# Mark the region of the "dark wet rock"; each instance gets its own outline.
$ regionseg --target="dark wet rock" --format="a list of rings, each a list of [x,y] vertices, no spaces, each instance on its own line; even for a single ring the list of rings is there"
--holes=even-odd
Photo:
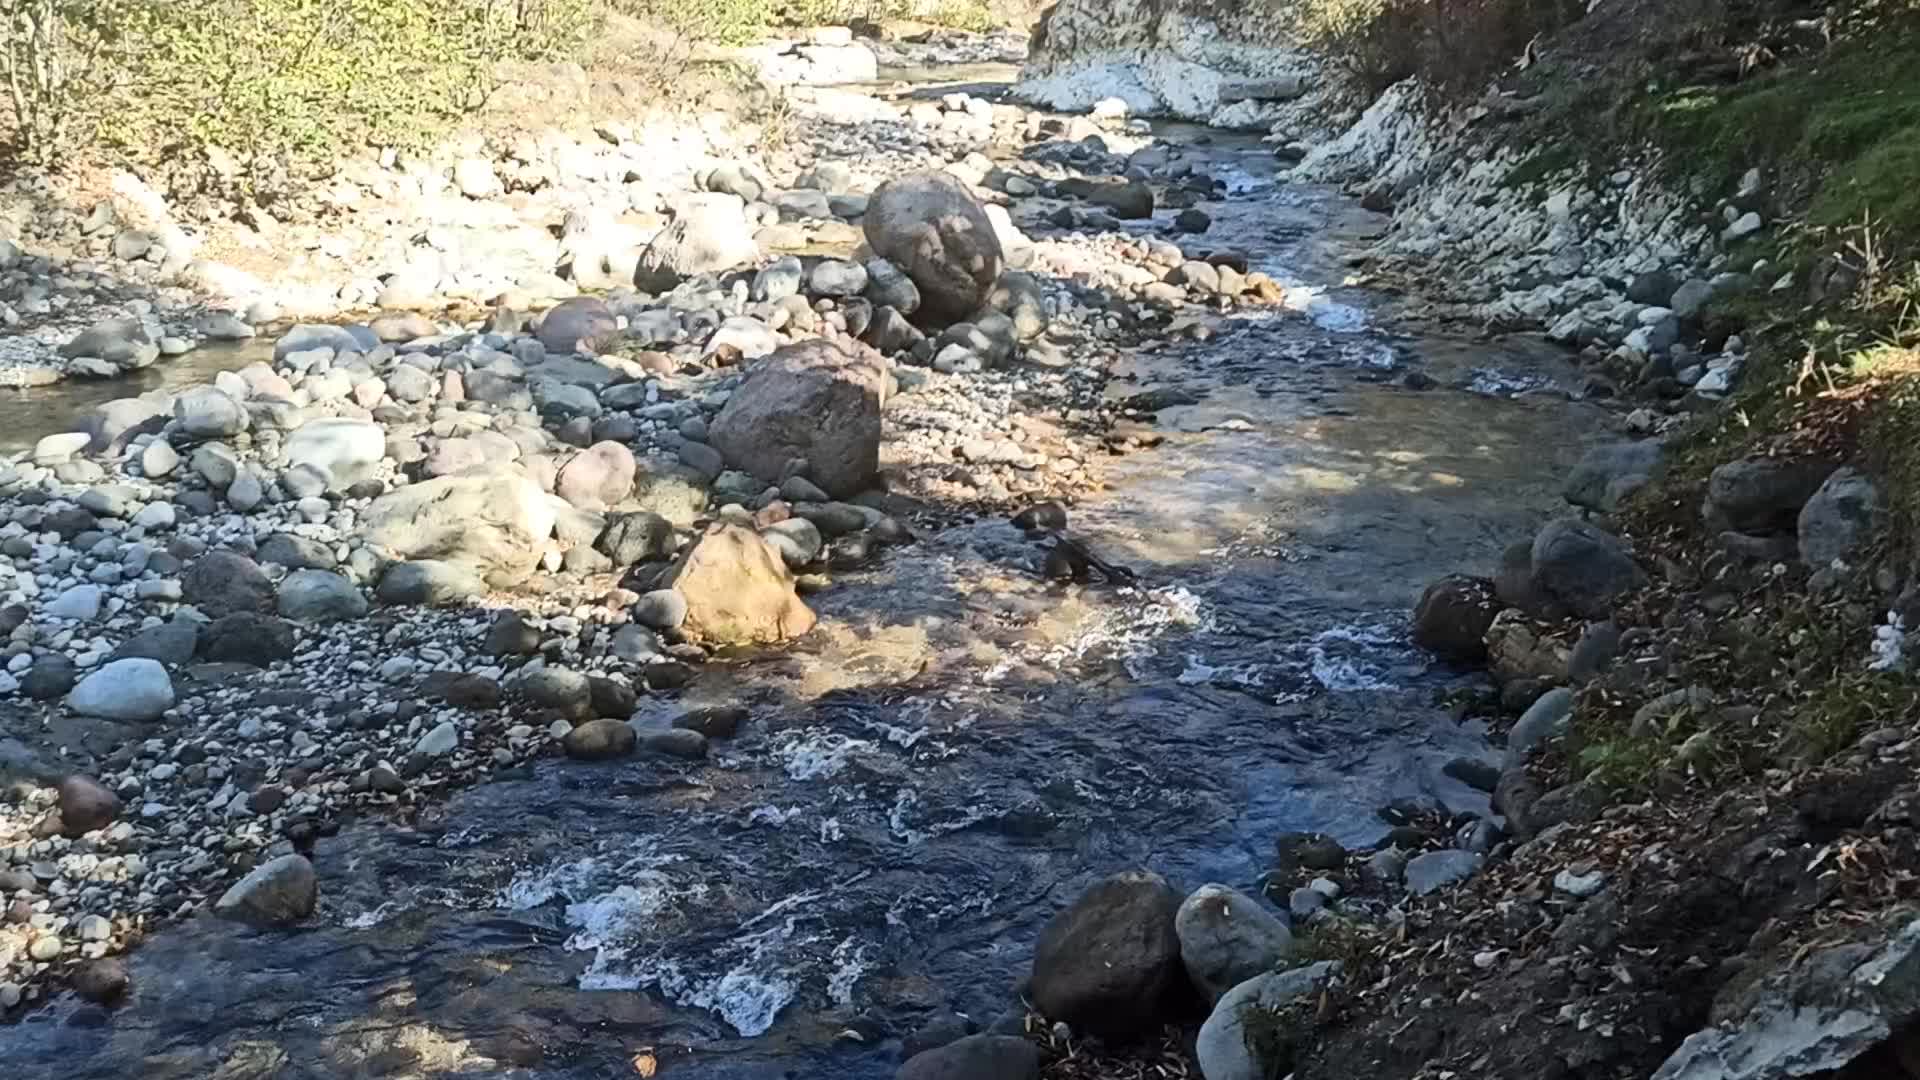
[[[966,318],[978,309],[1003,269],[1003,256],[997,233],[983,207],[963,182],[943,172],[922,171],[890,179],[872,193],[862,225],[867,241],[875,253],[904,271],[921,292],[921,317],[941,325]]]
[[[43,701],[53,700],[63,696],[72,690],[78,679],[78,668],[70,658],[58,653],[51,653],[36,657],[33,666],[20,677],[20,691],[32,700]]]
[[[1318,834],[1286,833],[1276,839],[1276,852],[1278,868],[1284,873],[1290,873],[1296,868],[1323,871],[1337,870],[1345,866],[1348,852],[1338,841],[1330,837]]]
[[[1575,613],[1588,618],[1605,618],[1614,600],[1646,583],[1646,578],[1622,541],[1592,524],[1574,519],[1561,519],[1546,524],[1536,537],[1531,552],[1533,575],[1538,587]]]
[[[115,821],[122,810],[122,802],[118,796],[89,777],[75,774],[63,779],[58,788],[58,803],[63,834],[73,838],[106,827]]]
[[[608,557],[617,568],[671,557],[676,542],[672,524],[658,514],[643,511],[608,514],[604,529],[594,541],[594,547]]]
[[[317,876],[311,863],[304,856],[293,854],[279,857],[257,867],[228,889],[214,904],[215,913],[224,917],[263,926],[286,926],[308,917],[314,911],[318,889]]]
[[[733,738],[740,724],[749,718],[750,712],[745,706],[715,706],[691,710],[677,717],[673,722],[673,727],[698,732],[709,739]]]
[[[1284,923],[1253,899],[1224,885],[1209,884],[1195,891],[1180,906],[1174,920],[1183,966],[1196,987],[1212,1001],[1247,979],[1281,965],[1292,951],[1292,935]]]
[[[116,958],[104,957],[84,963],[72,975],[74,991],[84,1000],[101,1005],[112,1005],[124,998],[131,984],[130,975],[124,963]]]
[[[925,1052],[949,1045],[974,1033],[974,1025],[965,1017],[953,1011],[944,1011],[927,1020],[903,1039],[901,1054],[903,1059],[910,1059]]]
[[[497,706],[503,697],[499,682],[491,678],[475,674],[462,674],[449,681],[444,690],[443,695],[448,704],[460,708],[483,710]]]
[[[192,563],[182,578],[183,599],[211,618],[216,619],[234,612],[270,613],[275,607],[275,587],[253,560],[232,551],[218,550],[206,553]]]
[[[1701,512],[1710,528],[1757,535],[1794,531],[1802,508],[1835,470],[1831,464],[1817,460],[1790,458],[1751,458],[1722,464],[1712,472]]]
[[[1476,758],[1456,757],[1443,766],[1443,773],[1480,791],[1491,793],[1495,791],[1501,774],[1498,766]]]
[[[1086,178],[1074,177],[1061,182],[1057,187],[1065,194],[1086,200],[1111,211],[1115,216],[1124,220],[1151,218],[1156,202],[1151,185],[1133,181],[1117,181],[1101,178]]]
[[[1005,1035],[971,1035],[921,1053],[907,1060],[896,1073],[896,1080],[1039,1080],[1041,1063],[1038,1047],[1029,1040]]]
[[[1485,636],[1501,607],[1495,592],[1494,583],[1486,579],[1452,574],[1428,586],[1415,609],[1412,636],[1415,643],[1454,663],[1471,665],[1484,662],[1487,654]]]
[[[1152,1028],[1164,1015],[1168,996],[1183,977],[1175,918],[1181,899],[1160,876],[1144,871],[1131,871],[1112,876],[1094,886],[1047,924],[1035,945],[1031,991],[1035,1006],[1045,1015],[1094,1034],[1125,1036]]]
[[[573,728],[561,740],[562,748],[568,757],[578,760],[597,761],[627,756],[633,752],[637,742],[637,734],[630,724],[622,720],[606,719],[594,719]]]
[[[685,759],[694,760],[704,758],[708,751],[708,741],[700,732],[681,728],[647,732],[641,738],[641,747],[649,752]]]
[[[538,651],[541,639],[539,631],[528,623],[524,615],[516,611],[506,611],[496,618],[487,635],[485,646],[488,653],[495,656],[530,655]]]
[[[633,714],[638,704],[637,692],[627,683],[606,677],[589,676],[591,710],[598,717],[624,720]]]
[[[1534,799],[1525,812],[1524,825],[1527,832],[1536,833],[1560,824],[1583,824],[1596,821],[1611,803],[1610,797],[1598,784],[1587,781],[1579,781],[1548,791]]]
[[[197,652],[201,627],[190,620],[177,620],[142,630],[121,644],[112,655],[112,659],[137,658],[148,658],[169,666],[178,667],[190,663]]]
[[[806,476],[831,495],[848,498],[870,486],[876,477],[886,378],[884,364],[870,355],[853,356],[822,340],[782,348],[756,365],[710,426],[709,441],[734,466],[772,484],[784,479],[788,463],[798,458],[807,462]]]
[[[200,637],[199,655],[206,660],[217,663],[242,663],[264,668],[275,662],[292,659],[296,639],[293,627],[283,619],[254,612],[234,612],[217,619],[205,628]]]
[[[1578,683],[1592,679],[1605,671],[1619,654],[1623,634],[1619,627],[1610,620],[1587,624],[1569,657],[1567,675],[1570,681]]]

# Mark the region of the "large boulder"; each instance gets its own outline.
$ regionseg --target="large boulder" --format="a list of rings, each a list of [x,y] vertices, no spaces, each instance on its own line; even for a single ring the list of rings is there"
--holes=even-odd
[[[311,863],[299,854],[288,854],[258,866],[228,889],[215,903],[214,910],[217,915],[262,926],[285,926],[299,921],[313,913],[317,896],[317,877]]]
[[[1611,604],[1622,595],[1644,584],[1646,578],[1622,541],[1594,525],[1575,519],[1560,519],[1549,523],[1537,533],[1531,552],[1533,575],[1538,586],[1574,613],[1587,618],[1605,618],[1609,613]]]
[[[687,276],[725,271],[758,260],[760,252],[739,197],[714,192],[686,196],[678,204],[673,222],[656,236],[641,255],[634,276],[634,286],[640,290],[657,293],[670,290]]]
[[[941,171],[920,171],[889,180],[872,193],[862,225],[871,250],[906,272],[921,292],[920,317],[941,324],[965,319],[979,309],[1003,269],[1003,253],[992,222],[965,183]]]
[[[1876,530],[1884,515],[1884,504],[1872,480],[1857,470],[1849,467],[1836,470],[1807,501],[1799,513],[1797,527],[1801,557],[1809,568],[1819,570],[1846,560]]]
[[[887,372],[879,358],[850,355],[827,341],[814,340],[784,347],[757,363],[709,428],[708,440],[731,465],[770,483],[782,482],[788,463],[797,458],[807,461],[807,477],[834,497],[847,498],[870,486],[876,475]]]
[[[68,359],[91,357],[122,365],[133,360],[156,341],[152,329],[139,318],[125,317],[102,320],[75,336],[59,349],[59,356]]]
[[[1033,1002],[1044,1015],[1098,1035],[1127,1036],[1151,1029],[1162,1018],[1167,997],[1183,976],[1180,943],[1175,922],[1181,899],[1161,877],[1145,870],[1117,873],[1094,886],[1046,925],[1035,947],[1031,984]]]
[[[1201,1028],[1195,1043],[1196,1061],[1205,1080],[1265,1080],[1291,1072],[1291,1025],[1284,1022],[1292,1007],[1315,997],[1340,970],[1337,962],[1325,961],[1301,968],[1258,975],[1238,985],[1222,996]]]
[[[1604,512],[1617,511],[1623,499],[1659,476],[1663,466],[1663,447],[1657,439],[1592,447],[1585,453],[1569,475],[1563,488],[1564,499],[1573,505]]]
[[[368,601],[353,583],[342,575],[323,569],[296,569],[280,583],[277,600],[280,616],[299,622],[327,622],[358,618],[368,611]]]
[[[778,643],[807,633],[815,623],[814,613],[797,597],[792,576],[779,553],[751,529],[731,524],[716,524],[689,546],[658,586],[678,590],[687,601],[687,615],[681,629],[688,634],[716,644]]]
[[[1834,470],[1832,464],[1816,460],[1787,458],[1751,458],[1722,464],[1712,472],[1702,514],[1712,528],[1750,534],[1793,532],[1802,508]]]
[[[367,542],[398,560],[437,560],[460,566],[482,577],[493,575],[510,582],[525,577],[539,560],[556,523],[556,509],[541,486],[516,466],[444,477],[411,484],[379,497],[367,509],[364,515]]]
[[[1029,1040],[1013,1036],[983,1034],[968,1036],[910,1057],[896,1073],[896,1080],[1038,1080],[1041,1064],[1038,1047]]]
[[[328,490],[338,492],[372,476],[386,453],[386,433],[378,423],[348,419],[322,419],[305,424],[285,437],[284,450],[288,469],[306,465],[327,478]]]
[[[1431,584],[1424,592],[1414,613],[1412,638],[1415,644],[1432,651],[1447,661],[1467,665],[1482,663],[1487,657],[1485,635],[1502,608],[1492,583],[1486,579],[1460,575],[1451,575]]]
[[[1213,1001],[1243,981],[1278,966],[1292,949],[1292,936],[1286,924],[1252,898],[1221,884],[1203,885],[1182,903],[1174,919],[1184,968],[1195,985]]]
[[[183,433],[193,439],[220,438],[237,434],[249,427],[249,415],[242,404],[221,390],[210,387],[199,387],[187,391],[175,399],[173,408],[175,421]]]

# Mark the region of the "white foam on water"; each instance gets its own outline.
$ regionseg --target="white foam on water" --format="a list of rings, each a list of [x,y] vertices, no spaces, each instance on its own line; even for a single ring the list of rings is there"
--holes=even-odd
[[[1553,381],[1550,377],[1534,374],[1519,374],[1479,367],[1471,372],[1465,388],[1471,392],[1488,396],[1506,397],[1551,386]]]
[[[798,989],[793,972],[780,967],[780,955],[816,941],[816,937],[797,932],[798,917],[789,917],[777,925],[733,940],[725,947],[727,951],[744,951],[746,956],[716,978],[689,974],[676,963],[663,964],[647,979],[671,1000],[688,1007],[702,1008],[714,1013],[745,1037],[759,1036],[771,1028],[779,1012],[797,996]]]
[[[1314,637],[1308,647],[1310,670],[1315,680],[1326,689],[1338,691],[1392,690],[1397,686],[1387,678],[1386,666],[1376,654],[1381,648],[1402,645],[1401,636],[1391,625],[1383,623],[1338,626],[1321,632]]]
[[[586,893],[601,865],[595,857],[588,856],[566,862],[551,864],[532,872],[522,871],[503,889],[499,905],[516,912],[539,907],[557,898],[573,899]]]
[[[928,839],[931,834],[914,829],[907,824],[909,813],[919,805],[919,793],[911,788],[903,788],[898,794],[888,816],[890,832],[910,844],[918,844]]]
[[[350,917],[342,922],[345,927],[351,929],[368,929],[378,926],[386,920],[391,909],[395,907],[395,901],[388,901],[382,903],[375,908]]]
[[[820,823],[819,833],[821,842],[825,844],[836,843],[843,840],[845,836],[842,824],[837,817],[823,819]]]
[[[783,810],[774,805],[756,807],[749,813],[748,822],[752,825],[760,825],[783,826],[797,819],[805,813],[805,808],[797,806]]]
[[[801,781],[831,777],[840,774],[856,754],[877,750],[877,745],[870,741],[856,739],[817,726],[780,733],[774,752],[790,779]]]
[[[828,992],[830,1000],[843,1007],[851,1007],[853,993],[858,981],[871,967],[869,956],[871,945],[858,943],[856,937],[848,936],[835,947],[832,960],[833,969],[828,978]]]
[[[916,699],[903,704],[896,716],[909,727],[880,720],[864,719],[860,721],[864,728],[879,735],[886,741],[908,750],[931,734],[931,720],[932,702],[924,699]]]

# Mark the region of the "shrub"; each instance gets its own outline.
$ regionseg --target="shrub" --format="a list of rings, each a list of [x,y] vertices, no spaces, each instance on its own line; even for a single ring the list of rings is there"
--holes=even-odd
[[[1581,16],[1586,6],[1583,0],[1302,0],[1293,10],[1297,35],[1306,43],[1335,55],[1369,86],[1378,89],[1415,74],[1436,85],[1476,87],[1521,56],[1532,38]]]
[[[94,2],[87,0],[0,0],[0,73],[6,77],[18,148],[42,163],[73,143],[87,143],[133,75],[130,64],[139,30],[149,13],[138,3]]]

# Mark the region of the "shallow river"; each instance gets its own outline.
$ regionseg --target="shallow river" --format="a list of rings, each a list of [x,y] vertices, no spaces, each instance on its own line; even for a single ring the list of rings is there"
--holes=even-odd
[[[1512,394],[1560,376],[1551,350],[1381,330],[1382,298],[1340,286],[1342,261],[1379,222],[1326,192],[1275,187],[1253,144],[1225,145],[1218,165],[1244,179],[1213,211],[1217,229],[1298,292],[1300,314],[1217,317],[1208,341],[1180,340],[1133,356],[1110,392],[1190,400],[1160,412],[1163,447],[1112,460],[1107,489],[1073,510],[1073,531],[1140,576],[1137,588],[1050,585],[1033,573],[1040,551],[1000,520],[957,525],[818,596],[824,627],[790,654],[711,667],[680,703],[747,702],[753,719],[701,764],[644,760],[593,768],[556,761],[458,795],[409,824],[353,823],[317,847],[322,910],[298,933],[255,933],[203,920],[166,929],[131,956],[135,1000],[111,1015],[67,1000],[0,1034],[5,1075],[27,1078],[447,1076],[620,1077],[644,1049],[669,1077],[889,1077],[897,1065],[897,1038],[935,1007],[956,1007],[987,1023],[1005,1007],[1043,921],[1099,875],[1146,864],[1187,889],[1212,880],[1256,891],[1280,830],[1319,830],[1359,845],[1385,832],[1376,810],[1403,797],[1484,812],[1486,798],[1441,773],[1453,756],[1488,753],[1480,732],[1453,722],[1438,697],[1461,682],[1406,642],[1407,613],[1426,580],[1457,569],[1486,567],[1555,508],[1558,478],[1598,428],[1596,414],[1555,394]],[[1423,393],[1396,385],[1412,369],[1441,384]]]

